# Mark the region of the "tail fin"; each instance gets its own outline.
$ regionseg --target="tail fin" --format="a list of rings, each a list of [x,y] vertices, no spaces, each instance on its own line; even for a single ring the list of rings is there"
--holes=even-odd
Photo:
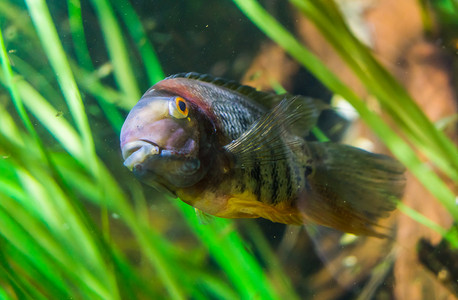
[[[372,153],[346,145],[330,143],[321,143],[313,142],[308,144],[312,158],[312,172],[307,176],[309,187],[307,193],[299,204],[303,208],[305,213],[310,220],[322,225],[333,227],[346,232],[384,237],[384,235],[374,229],[378,219],[388,216],[390,211],[394,210],[396,206],[395,198],[401,198],[405,187],[404,166],[394,159],[384,155]]]

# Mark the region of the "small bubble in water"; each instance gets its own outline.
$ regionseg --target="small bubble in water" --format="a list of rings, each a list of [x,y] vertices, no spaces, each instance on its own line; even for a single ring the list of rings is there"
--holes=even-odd
[[[344,266],[349,268],[355,266],[357,262],[357,258],[354,256],[348,256],[343,259],[342,263]]]

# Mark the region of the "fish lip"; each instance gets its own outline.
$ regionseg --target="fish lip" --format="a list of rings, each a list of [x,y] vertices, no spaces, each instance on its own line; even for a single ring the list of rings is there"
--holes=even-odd
[[[122,147],[122,155],[124,160],[124,164],[128,169],[132,171],[135,167],[140,165],[146,160],[151,157],[156,155],[160,155],[163,149],[153,142],[148,140],[140,139],[135,141],[127,143]]]
[[[158,154],[162,153],[162,148],[155,143],[145,139],[140,139],[132,142],[126,143],[122,148],[122,156],[125,161],[130,155],[139,150],[141,147],[147,145],[145,144],[149,144],[158,149]]]

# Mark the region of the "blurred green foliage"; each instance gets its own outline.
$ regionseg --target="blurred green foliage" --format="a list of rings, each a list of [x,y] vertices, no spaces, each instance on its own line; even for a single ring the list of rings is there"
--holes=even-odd
[[[84,30],[81,3],[76,0],[68,1],[68,26],[73,38],[73,45],[63,44],[61,35],[65,33],[54,21],[62,16],[52,16],[44,0],[31,1],[24,7],[8,1],[0,3],[2,17],[0,46],[2,69],[0,81],[10,92],[2,98],[0,141],[1,161],[0,200],[0,279],[3,293],[13,298],[46,299],[53,298],[110,299],[205,298],[234,299],[238,295],[248,298],[278,299],[282,295],[292,299],[296,297],[281,269],[269,270],[249,252],[235,227],[227,220],[216,220],[206,227],[199,224],[193,209],[172,198],[166,208],[175,211],[176,227],[194,237],[186,248],[182,246],[183,241],[167,237],[166,230],[153,220],[161,212],[151,212],[142,186],[123,170],[117,144],[104,144],[100,140],[106,132],[94,122],[111,124],[111,134],[119,132],[125,113],[141,97],[135,73],[144,68],[151,84],[165,77],[160,63],[131,4],[127,1],[117,1],[95,0],[91,3],[100,25],[110,63],[95,69]],[[139,52],[142,62],[132,63],[130,53],[133,46]],[[114,86],[103,81],[107,73],[113,74]],[[89,118],[88,111],[100,111],[96,120]],[[133,260],[126,248],[132,242]],[[118,162],[107,166],[101,158]],[[122,233],[127,229],[129,233],[125,238]]]

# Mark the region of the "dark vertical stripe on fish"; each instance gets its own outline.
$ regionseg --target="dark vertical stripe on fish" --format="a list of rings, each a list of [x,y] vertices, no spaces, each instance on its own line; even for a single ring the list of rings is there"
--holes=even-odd
[[[285,176],[287,185],[286,190],[286,194],[288,199],[292,199],[291,198],[293,194],[292,180],[291,171],[290,167],[288,163],[286,163],[285,166]]]
[[[271,202],[275,204],[278,197],[278,170],[277,161],[274,160],[272,165],[271,166],[271,175],[270,182],[271,198]],[[272,157],[274,157],[274,151],[272,148],[271,153]]]
[[[261,172],[260,165],[259,161],[254,158],[254,165],[252,170],[251,171],[251,177],[254,181],[255,186],[254,193],[257,199],[257,201],[261,201]]]
[[[250,184],[253,189],[253,185],[254,183],[254,188],[253,192],[256,197],[256,200],[261,201],[261,178],[261,168],[260,161],[255,157],[257,156],[253,153],[252,152],[251,158],[253,161],[253,166],[250,173],[251,177],[251,181],[255,181]]]
[[[240,177],[238,178],[240,193],[242,193],[244,192],[246,188],[246,184],[245,180],[246,170],[245,168],[241,168],[240,171]]]

